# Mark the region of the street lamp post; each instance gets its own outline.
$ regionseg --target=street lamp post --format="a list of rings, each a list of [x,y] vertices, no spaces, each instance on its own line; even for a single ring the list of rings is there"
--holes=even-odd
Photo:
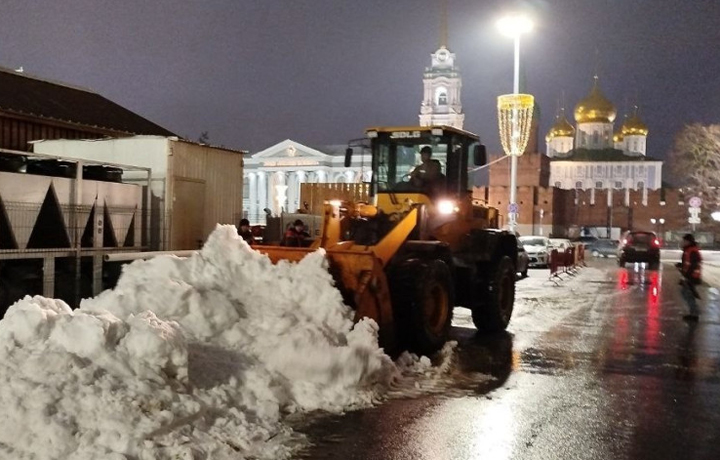
[[[507,154],[511,156],[510,203],[508,210],[508,224],[510,231],[514,233],[516,228],[518,211],[517,198],[517,174],[518,156],[522,154],[526,146],[529,133],[530,123],[534,101],[531,96],[527,95],[530,99],[530,109],[529,114],[523,114],[527,110],[523,103],[519,101],[519,68],[520,38],[522,34],[529,32],[532,28],[532,22],[525,16],[517,14],[501,18],[497,24],[501,32],[514,40],[514,63],[513,94],[515,99],[507,99],[504,103],[504,110],[501,106],[502,102],[498,100],[499,117],[500,121],[501,140],[508,138],[508,142],[503,142],[503,147]],[[508,133],[503,133],[503,110],[510,111],[511,125]],[[527,104],[527,97],[524,103]]]

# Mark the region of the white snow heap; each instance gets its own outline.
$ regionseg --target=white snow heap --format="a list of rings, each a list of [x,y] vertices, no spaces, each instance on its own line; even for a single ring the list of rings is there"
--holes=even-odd
[[[13,305],[0,323],[0,401],[5,415],[0,422],[0,458],[27,459],[79,459],[254,458],[281,458],[288,455],[287,442],[292,433],[281,421],[288,412],[320,409],[338,411],[371,404],[398,372],[377,344],[377,325],[366,319],[353,326],[353,311],[342,303],[340,292],[334,287],[322,250],[311,254],[296,264],[282,262],[274,266],[267,257],[252,250],[238,235],[234,226],[218,226],[200,253],[187,259],[164,256],[127,265],[115,289],[83,302],[75,312],[60,300],[29,296]]]

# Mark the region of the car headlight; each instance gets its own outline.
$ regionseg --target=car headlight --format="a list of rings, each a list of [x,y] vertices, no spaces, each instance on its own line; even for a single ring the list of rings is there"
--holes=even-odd
[[[456,205],[454,201],[450,200],[439,200],[436,206],[439,213],[445,215],[449,215],[459,211],[459,209]]]

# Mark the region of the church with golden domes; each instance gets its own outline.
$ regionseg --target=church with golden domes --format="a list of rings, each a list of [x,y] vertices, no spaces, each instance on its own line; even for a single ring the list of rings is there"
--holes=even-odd
[[[577,103],[574,112],[576,126],[571,125],[562,109],[557,116],[555,122],[548,132],[546,138],[546,154],[551,159],[550,174],[550,184],[561,189],[624,191],[635,190],[643,192],[660,189],[662,182],[662,161],[647,156],[647,144],[648,128],[640,118],[637,106],[630,116],[625,118],[618,130],[613,129],[617,114],[616,106],[602,94],[597,75],[589,94]]]
[[[662,187],[662,161],[649,156],[647,150],[648,126],[641,120],[637,106],[616,126],[617,108],[602,92],[597,76],[587,96],[578,102],[574,111],[574,126],[568,119],[564,110],[560,110],[545,138],[546,146],[545,155],[541,151],[537,132],[538,120],[533,120],[533,131],[524,155],[518,159],[517,184],[517,201],[519,212],[517,231],[522,235],[577,236],[583,232],[602,237],[618,238],[627,229],[656,231],[669,241],[688,229],[686,198],[681,190]],[[475,198],[499,209],[503,222],[509,202],[510,164],[502,161],[489,166],[489,186],[474,188]],[[500,159],[504,155],[498,154],[493,159]]]

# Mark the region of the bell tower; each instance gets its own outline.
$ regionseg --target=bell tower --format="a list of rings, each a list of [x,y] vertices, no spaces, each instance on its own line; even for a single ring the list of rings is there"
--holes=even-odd
[[[431,54],[431,66],[425,69],[423,80],[424,94],[419,116],[419,124],[423,126],[446,125],[462,129],[465,115],[462,110],[461,95],[461,81],[459,69],[455,64],[455,55],[447,47],[447,7],[446,0],[442,0],[441,36],[439,49]]]

